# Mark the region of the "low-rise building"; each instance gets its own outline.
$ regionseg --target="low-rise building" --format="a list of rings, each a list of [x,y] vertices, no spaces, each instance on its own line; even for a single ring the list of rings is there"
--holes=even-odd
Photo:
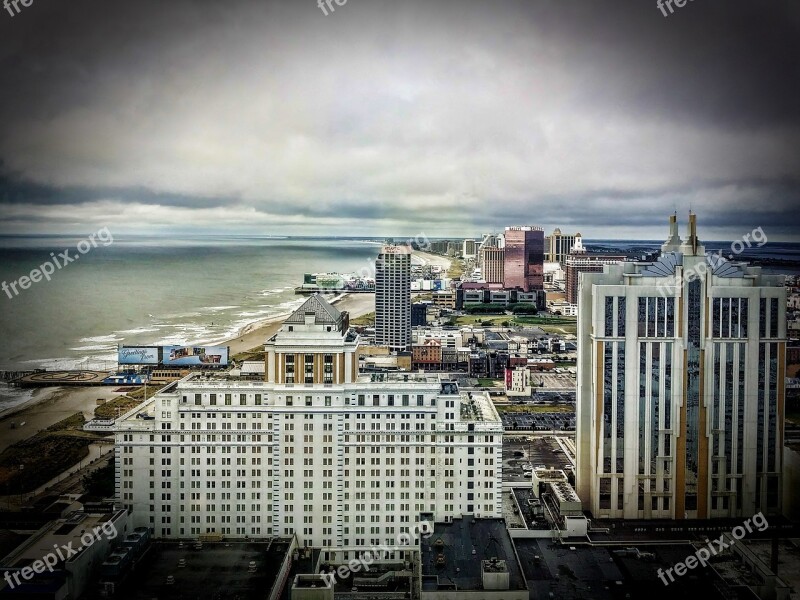
[[[483,519],[466,516],[446,522],[436,522],[432,536],[420,540],[420,598],[428,600],[528,600],[529,593],[519,560],[504,520],[500,519]]]
[[[26,541],[0,560],[0,569],[4,576],[0,581],[0,596],[29,597],[57,600],[68,598],[79,598],[87,592],[105,558],[109,553],[113,545],[119,543],[131,530],[127,511],[117,508],[112,504],[98,504],[71,513],[64,518],[57,519],[40,529]]]

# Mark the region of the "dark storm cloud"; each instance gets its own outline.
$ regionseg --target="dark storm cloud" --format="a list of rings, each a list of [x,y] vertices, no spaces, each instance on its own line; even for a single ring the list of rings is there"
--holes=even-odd
[[[53,231],[111,219],[163,228],[336,234],[413,233],[430,226],[443,235],[467,235],[517,222],[575,228],[587,235],[661,237],[665,215],[692,207],[715,236],[735,235],[763,224],[784,237],[796,236],[800,198],[800,8],[790,1],[692,0],[665,19],[654,0],[527,0],[523,2],[349,1],[325,17],[312,0],[228,2],[85,0],[37,0],[17,16],[0,15],[0,232]]]
[[[113,188],[70,186],[54,187],[5,176],[0,173],[0,199],[3,204],[63,205],[82,204],[96,202],[111,198],[125,202],[141,202],[146,204],[192,208],[208,208],[238,204],[239,200],[235,198],[187,196],[154,191],[141,188]]]

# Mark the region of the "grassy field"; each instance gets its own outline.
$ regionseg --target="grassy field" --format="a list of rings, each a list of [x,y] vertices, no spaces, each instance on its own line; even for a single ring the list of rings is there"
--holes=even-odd
[[[19,442],[7,448],[0,456],[0,494],[6,495],[27,493],[52,479],[81,460],[89,454],[88,446],[98,437],[81,430],[85,420],[82,413],[76,413],[28,439]]]
[[[575,335],[577,331],[577,319],[572,317],[549,317],[525,315],[463,315],[452,318],[452,324],[457,326],[468,325],[479,325],[490,322],[490,326],[497,327],[506,326],[505,323],[516,326],[536,326],[548,333],[560,335]]]
[[[356,318],[350,319],[350,325],[361,326],[374,326],[375,320],[375,313],[371,312]]]
[[[125,396],[119,396],[99,406],[95,410],[95,418],[104,419],[116,418],[120,415],[124,414],[140,404],[142,400],[132,398]]]
[[[142,386],[132,391],[127,393],[127,396],[142,401],[148,399],[152,397],[164,387],[164,385],[147,385],[146,388],[146,398],[145,395],[145,386]]]
[[[506,315],[462,315],[452,318],[452,324],[457,326],[466,325],[480,325],[488,321],[493,326],[501,326],[501,323],[505,321],[512,322],[513,317]]]
[[[524,405],[495,405],[499,413],[571,413],[575,411],[573,405],[535,405],[528,404]]]
[[[447,272],[446,277],[453,279],[459,279],[464,273],[464,260],[455,258],[451,260],[451,264]]]
[[[241,352],[236,354],[231,357],[234,362],[240,363],[246,360],[249,361],[255,360],[260,361],[264,361],[264,352],[263,345],[251,349],[247,351]]]
[[[504,383],[500,380],[487,378],[477,378],[478,385],[482,387],[502,387]]]
[[[159,385],[148,385],[145,399],[145,387],[142,386],[127,393],[126,395],[117,397],[96,408],[94,413],[96,418],[104,419],[115,418],[133,409],[147,398],[151,398],[165,386]]]

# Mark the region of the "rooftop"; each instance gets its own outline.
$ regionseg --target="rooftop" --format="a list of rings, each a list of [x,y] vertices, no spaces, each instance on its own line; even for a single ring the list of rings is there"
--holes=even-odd
[[[311,296],[285,320],[285,324],[304,324],[306,314],[315,314],[315,324],[322,325],[341,325],[342,319],[342,313],[336,308],[327,302],[323,296],[317,293]]]
[[[36,561],[53,552],[54,545],[69,546],[78,552],[71,556],[64,555],[67,561],[75,560],[83,550],[84,544],[82,537],[86,534],[106,536],[109,540],[115,539],[118,534],[115,529],[115,523],[125,512],[121,510],[105,512],[91,512],[75,511],[63,519],[59,519],[52,522],[0,560],[0,566],[11,568],[22,568],[30,565]]]
[[[504,520],[500,519],[485,519],[466,517],[453,520],[451,523],[436,523],[433,534],[422,542],[421,557],[423,584],[423,591],[452,590],[479,591],[483,589],[482,577],[483,561],[505,561],[505,569],[508,573],[510,590],[526,590],[526,583],[513,545]]]
[[[256,599],[261,600],[268,595],[289,547],[288,541],[281,539],[263,543],[203,543],[201,550],[189,543],[155,543],[139,568],[136,576],[127,581],[117,600],[150,600],[154,598],[206,598],[238,600]],[[185,566],[178,567],[180,559],[185,559]],[[169,576],[174,577],[174,583],[167,583]]]

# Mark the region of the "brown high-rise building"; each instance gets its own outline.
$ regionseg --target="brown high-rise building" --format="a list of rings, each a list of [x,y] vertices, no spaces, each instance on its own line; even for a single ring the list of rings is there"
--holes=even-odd
[[[573,252],[567,255],[565,267],[565,281],[566,301],[571,304],[578,304],[578,282],[580,273],[602,272],[604,265],[618,264],[624,262],[626,258],[624,255],[593,254],[587,252],[579,245]]]
[[[543,229],[536,227],[525,226],[521,227],[505,227],[505,248],[503,284],[506,289],[519,288],[526,292],[543,289],[544,235]]]

